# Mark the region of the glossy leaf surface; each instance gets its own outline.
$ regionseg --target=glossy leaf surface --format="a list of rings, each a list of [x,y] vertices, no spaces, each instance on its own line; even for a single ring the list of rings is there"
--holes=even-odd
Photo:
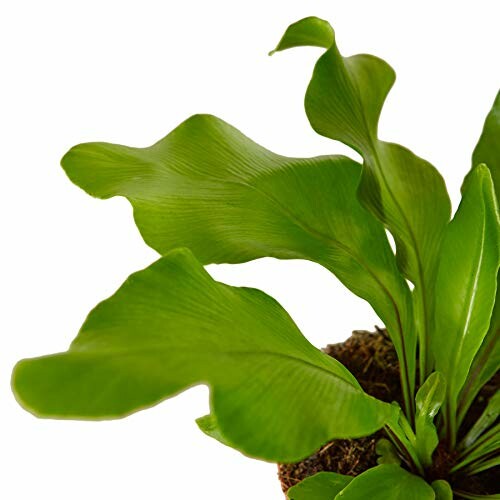
[[[438,372],[433,372],[418,391],[416,397],[416,417],[415,421],[416,427],[416,448],[422,465],[426,467],[431,465],[432,461],[432,455],[439,442],[439,438],[434,422],[434,418],[444,402],[446,389],[446,382],[442,375]]]
[[[460,402],[459,407],[458,422],[461,423],[465,417],[466,413],[483,386],[500,368],[500,311],[499,288],[499,283],[497,277],[497,289],[495,303],[489,328],[486,336],[473,362],[465,385],[460,394]]]
[[[305,479],[295,486],[288,490],[287,494],[288,500],[334,500],[337,494],[341,491],[352,481],[352,477],[330,472],[321,472]]]
[[[485,165],[479,165],[469,177],[464,190],[462,201],[453,220],[448,226],[443,244],[436,288],[436,333],[433,339],[437,369],[444,375],[447,381],[447,399],[445,416],[449,426],[449,442],[454,443],[456,428],[457,397],[464,384],[473,360],[481,345],[488,330],[495,298],[499,263],[499,217],[491,175]]]
[[[469,378],[461,396],[459,412],[459,423],[463,420],[467,411],[483,385],[500,369],[500,287],[497,280],[497,292],[495,305],[488,333],[479,352],[474,360]],[[473,168],[484,162],[491,172],[496,194],[497,205],[500,205],[500,91],[497,95],[491,110],[486,119],[482,133],[473,154],[472,163]]]
[[[93,309],[68,352],[18,362],[14,372],[13,386],[18,399],[25,408],[41,417],[105,419],[122,417],[159,402],[197,384],[206,383],[211,389],[211,410],[226,441],[251,456],[276,461],[293,461],[308,455],[331,438],[369,434],[381,427],[392,412],[390,405],[377,401],[364,393],[354,378],[342,365],[312,346],[301,334],[286,312],[270,297],[255,289],[235,288],[215,282],[188,250],[176,250],[144,270],[132,275],[116,293]]]
[[[336,496],[336,500],[434,500],[435,496],[434,492],[430,485],[425,480],[420,477],[410,473],[404,469],[396,465],[380,465],[366,471],[353,479],[351,483]]]

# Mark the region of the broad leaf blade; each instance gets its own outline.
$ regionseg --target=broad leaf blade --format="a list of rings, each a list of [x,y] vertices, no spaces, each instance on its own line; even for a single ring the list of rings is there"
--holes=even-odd
[[[456,432],[456,415],[458,395],[464,384],[474,358],[482,344],[488,330],[495,298],[499,263],[499,222],[498,211],[490,171],[483,165],[479,165],[468,179],[459,209],[447,229],[443,245],[436,287],[436,333],[433,338],[437,369],[444,375],[448,383],[447,388],[446,419],[451,433],[448,437],[453,445]]]
[[[288,500],[334,500],[337,494],[341,491],[352,481],[352,477],[330,472],[321,472],[305,479],[288,490],[287,494]]]
[[[375,138],[378,120],[385,98],[395,79],[394,71],[387,63],[373,56],[363,54],[347,58],[342,57],[336,45],[334,31],[328,22],[314,17],[309,17],[295,23],[288,28],[275,50],[280,51],[299,46],[318,46],[328,49],[318,60],[305,97],[306,112],[313,128],[320,134],[346,143],[361,153],[372,148],[372,142]],[[307,36],[298,36],[298,33],[307,33]]]
[[[435,496],[434,492],[430,485],[425,480],[418,476],[412,474],[396,465],[381,465],[370,469],[353,479],[351,483],[336,496],[336,500],[434,500]]]
[[[439,442],[438,434],[434,422],[434,418],[444,402],[446,389],[446,382],[443,376],[438,372],[434,372],[419,389],[416,396],[416,417],[415,421],[416,429],[416,446],[418,454],[422,464],[426,467],[430,466],[432,462],[432,455]]]
[[[208,115],[198,115],[189,119],[156,144],[147,148],[135,148],[103,143],[82,144],[71,149],[61,162],[72,181],[94,196],[107,198],[118,195],[127,197],[134,207],[135,220],[146,242],[163,254],[174,247],[189,247],[202,263],[237,263],[268,256],[284,259],[307,259],[321,264],[334,273],[350,290],[370,303],[387,327],[399,352],[401,353],[403,330],[411,346],[407,358],[414,358],[413,315],[409,288],[399,272],[383,227],[355,198],[362,166],[347,158],[335,156],[306,159],[287,158],[273,153],[256,144],[224,121]]]
[[[13,376],[13,387],[21,404],[36,415],[44,417],[101,419],[119,418],[159,402],[197,384],[204,383],[211,387],[211,411],[223,436],[246,454],[271,461],[294,461],[308,455],[332,438],[366,435],[381,427],[393,411],[390,406],[366,395],[349,372],[339,363],[315,348],[304,338],[286,312],[271,298],[258,290],[231,287],[215,282],[188,250],[178,250],[169,254],[146,269],[131,276],[114,295],[97,306],[90,314],[68,352],[22,361],[16,366]]]
[[[295,35],[299,31],[306,31],[308,36],[302,38],[303,45],[319,45],[327,49],[317,62],[305,99],[306,113],[313,128],[324,136],[341,141],[357,150],[364,158],[364,167],[359,188],[360,199],[386,226],[395,238],[400,268],[415,285],[416,318],[422,347],[421,372],[423,379],[432,367],[427,339],[431,335],[432,323],[432,304],[429,299],[435,281],[436,261],[444,229],[450,217],[451,206],[443,179],[433,166],[401,146],[380,141],[377,136],[378,119],[385,99],[395,79],[394,71],[387,63],[373,56],[363,54],[345,58],[341,55],[336,45],[333,28],[328,39],[324,21],[320,24],[316,18],[306,18],[293,25],[288,29],[276,50],[282,50],[299,45],[300,38]],[[317,39],[312,43],[312,33],[317,30]]]

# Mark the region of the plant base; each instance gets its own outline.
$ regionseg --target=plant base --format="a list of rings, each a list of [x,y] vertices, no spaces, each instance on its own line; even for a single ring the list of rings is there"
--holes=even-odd
[[[399,381],[399,365],[394,348],[385,330],[378,328],[376,332],[354,331],[351,337],[343,343],[328,345],[323,351],[338,360],[354,374],[362,387],[370,395],[387,402],[396,401],[402,404],[402,396]],[[335,440],[322,447],[318,452],[304,460],[291,464],[278,464],[278,473],[284,493],[291,487],[307,477],[322,471],[328,471],[355,476],[378,464],[375,449],[376,441],[385,434],[382,430],[373,435],[359,439],[345,440]],[[465,478],[458,476],[450,478],[449,473],[453,458],[447,452],[444,446],[439,446],[435,453],[435,464],[432,469],[427,471],[429,480],[440,479],[448,479],[454,487],[478,494],[490,494],[495,493],[500,482],[500,467],[495,468],[474,476]],[[498,373],[483,389],[471,409],[465,421],[464,428],[468,428],[468,422],[472,422],[481,414],[487,400],[499,387],[500,377]]]

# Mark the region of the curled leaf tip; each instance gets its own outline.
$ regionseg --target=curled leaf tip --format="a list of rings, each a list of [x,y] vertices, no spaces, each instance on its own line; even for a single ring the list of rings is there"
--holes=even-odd
[[[291,48],[302,46],[317,46],[327,49],[333,44],[334,38],[334,30],[328,22],[315,16],[311,16],[298,21],[290,25],[285,32],[275,49],[270,52],[269,55]]]

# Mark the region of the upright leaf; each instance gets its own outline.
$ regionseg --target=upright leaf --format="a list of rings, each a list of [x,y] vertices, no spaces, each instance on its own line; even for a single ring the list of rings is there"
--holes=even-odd
[[[435,496],[434,492],[430,485],[422,478],[410,473],[404,469],[396,465],[380,465],[366,471],[352,480],[334,499],[337,500],[434,500]]]
[[[500,317],[499,282],[497,277],[497,289],[495,303],[488,331],[482,344],[474,359],[465,385],[461,391],[458,416],[458,424],[461,424],[468,410],[483,386],[500,368]]]
[[[421,462],[426,468],[432,464],[432,455],[439,442],[439,438],[434,422],[434,418],[437,414],[443,403],[445,398],[446,382],[443,376],[438,372],[434,372],[419,389],[416,396],[416,417],[415,421],[416,433],[416,448]]]
[[[351,374],[342,365],[312,346],[277,302],[258,290],[232,287],[215,282],[188,250],[177,250],[130,277],[114,295],[97,306],[89,315],[78,335],[67,352],[21,361],[14,370],[13,387],[19,401],[28,410],[41,417],[99,419],[119,418],[159,402],[197,384],[206,383],[211,389],[210,405],[220,432],[226,441],[251,456],[274,461],[293,461],[305,457],[332,438],[366,435],[381,427],[392,413],[392,407],[365,394]]]
[[[463,440],[462,447],[464,450],[468,450],[484,432],[490,428],[498,419],[500,415],[500,390],[498,390],[490,399],[482,414],[469,431]]]
[[[341,491],[352,481],[352,477],[331,472],[321,472],[309,477],[308,477],[288,490],[287,494],[288,500],[334,500],[337,494]]]
[[[486,164],[490,170],[495,187],[497,200],[500,200],[500,91],[499,91],[494,102],[491,110],[486,118],[483,130],[477,145],[473,153],[472,160],[472,168],[481,163]]]
[[[364,167],[359,188],[360,199],[386,226],[394,236],[400,268],[415,285],[414,298],[421,351],[420,356],[421,381],[430,373],[432,366],[428,340],[432,327],[432,304],[430,300],[435,279],[437,257],[444,229],[450,217],[450,202],[443,179],[433,166],[401,146],[380,141],[377,136],[378,121],[384,101],[395,79],[394,71],[387,63],[373,56],[363,54],[343,58],[336,45],[334,31],[327,22],[311,16],[298,22],[289,27],[275,50],[278,51],[302,45],[315,45],[327,49],[317,62],[305,99],[306,113],[313,128],[322,135],[343,142],[358,151],[364,157]]]
[[[499,217],[491,174],[485,165],[479,165],[470,176],[464,188],[462,201],[453,220],[448,226],[443,244],[435,293],[436,307],[436,332],[433,338],[437,369],[444,375],[447,381],[447,396],[445,417],[450,444],[454,446],[457,428],[457,398],[465,382],[473,360],[481,345],[488,330],[495,298],[499,263]]]
[[[460,397],[459,422],[463,420],[467,411],[483,385],[500,369],[500,285],[497,277],[497,292],[494,309],[488,333],[479,352],[476,357],[471,368],[471,373]],[[495,188],[497,205],[500,205],[500,92],[498,92],[492,108],[486,119],[482,133],[473,154],[472,163],[473,168],[481,163],[485,163],[490,170]]]
[[[134,207],[135,220],[146,242],[162,254],[178,246],[189,247],[203,263],[237,263],[268,256],[285,259],[300,258],[320,263],[335,274],[350,290],[370,303],[387,327],[399,352],[410,360],[415,357],[413,319],[410,291],[399,271],[382,225],[361,206],[355,195],[362,167],[346,157],[332,156],[307,159],[286,158],[266,150],[223,121],[209,115],[197,115],[187,120],[162,140],[148,148],[135,148],[103,143],[82,144],[71,149],[63,158],[62,164],[72,181],[94,196],[107,198],[118,195],[127,197]],[[402,340],[403,331],[409,345],[406,353]]]

